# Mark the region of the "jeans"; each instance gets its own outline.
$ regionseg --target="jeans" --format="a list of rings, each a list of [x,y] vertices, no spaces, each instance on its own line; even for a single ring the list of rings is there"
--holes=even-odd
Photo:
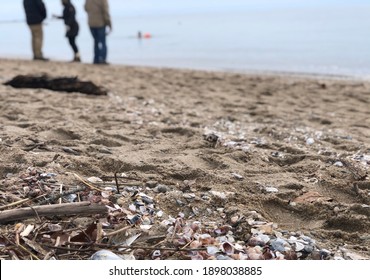
[[[106,61],[107,56],[106,35],[106,28],[105,26],[103,27],[94,28],[96,27],[90,27],[90,30],[92,35],[94,39],[94,59],[93,63],[96,64],[105,63]]]

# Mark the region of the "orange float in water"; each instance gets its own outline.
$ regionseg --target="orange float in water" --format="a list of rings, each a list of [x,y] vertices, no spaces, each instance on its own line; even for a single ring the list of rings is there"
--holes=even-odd
[[[153,36],[149,33],[144,33],[143,36],[144,38],[148,39],[152,37]]]

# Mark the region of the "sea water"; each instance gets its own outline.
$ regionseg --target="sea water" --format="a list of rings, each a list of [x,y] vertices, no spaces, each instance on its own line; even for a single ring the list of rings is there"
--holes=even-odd
[[[370,77],[370,1],[360,0],[343,1],[338,0],[149,0],[109,0],[114,31],[108,37],[108,61],[115,64],[168,67],[245,72],[259,71],[358,76]],[[24,13],[21,1],[9,1],[1,0],[3,5],[0,14],[0,57],[31,58],[30,33],[24,21]],[[52,14],[62,14],[62,7],[59,0],[44,0],[48,10],[48,17],[44,26],[44,55],[55,60],[72,60],[72,53],[65,36],[63,21],[50,18]],[[93,54],[92,38],[87,23],[87,17],[83,8],[84,0],[74,0],[81,29],[77,41],[84,62],[91,62]],[[148,33],[151,37],[139,39],[137,35],[139,31],[143,34]]]

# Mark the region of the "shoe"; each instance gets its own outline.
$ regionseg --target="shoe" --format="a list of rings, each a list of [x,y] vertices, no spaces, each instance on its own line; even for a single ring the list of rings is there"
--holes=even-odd
[[[80,57],[76,57],[70,62],[81,62],[81,61]]]
[[[34,57],[33,61],[34,60],[47,61],[49,61],[49,59],[44,57]]]

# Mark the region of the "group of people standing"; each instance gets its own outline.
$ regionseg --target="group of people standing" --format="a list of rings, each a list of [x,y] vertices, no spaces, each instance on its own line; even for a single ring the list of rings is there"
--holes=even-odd
[[[94,55],[93,64],[107,64],[107,52],[106,35],[112,31],[112,25],[109,11],[108,0],[86,0],[85,5],[85,9],[88,15],[88,22],[92,36],[94,40]],[[31,32],[32,41],[33,59],[47,61],[42,52],[43,38],[43,31],[42,24],[47,16],[46,6],[42,0],[23,0],[27,23]],[[64,5],[63,13],[60,17],[55,15],[52,17],[64,20],[67,29],[66,36],[74,53],[73,62],[81,62],[79,50],[76,43],[76,38],[79,32],[79,25],[76,19],[76,11],[74,6],[70,0],[61,0],[63,7]]]

